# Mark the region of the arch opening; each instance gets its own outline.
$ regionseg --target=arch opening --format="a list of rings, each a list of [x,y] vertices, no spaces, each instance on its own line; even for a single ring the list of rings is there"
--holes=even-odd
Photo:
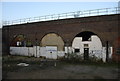
[[[72,44],[73,52],[83,57],[82,59],[87,60],[91,59],[93,57],[100,59],[102,58],[102,43],[100,39],[97,35],[97,34],[94,33],[89,31],[84,31],[76,35],[74,39],[73,40]]]
[[[19,47],[32,47],[33,46],[31,40],[27,39],[25,35],[20,34],[15,36],[14,37],[10,45],[10,46]]]
[[[17,47],[15,46],[20,47],[24,46],[25,36],[21,34],[20,35],[14,36],[14,37],[10,45],[10,46],[14,46]]]

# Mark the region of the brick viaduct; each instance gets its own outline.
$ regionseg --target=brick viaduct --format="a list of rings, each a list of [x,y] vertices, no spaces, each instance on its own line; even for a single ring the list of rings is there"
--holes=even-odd
[[[71,46],[73,40],[76,35],[83,31],[90,31],[96,34],[101,40],[104,47],[106,45],[106,41],[109,41],[109,46],[113,46],[114,41],[119,37],[120,37],[120,35],[118,31],[120,30],[118,26],[119,26],[120,21],[119,20],[120,15],[118,14],[113,14],[115,15],[110,15],[94,16],[86,17],[76,18],[64,19],[48,21],[37,22],[31,23],[21,24],[15,25],[3,26],[3,51],[8,50],[9,50],[9,47],[9,46],[15,35],[23,34],[24,35],[31,40],[32,40],[33,45],[35,45],[36,38],[39,41],[38,45],[40,45],[40,42],[43,37],[47,34],[53,32],[61,36],[66,46],[66,44],[67,44]],[[6,48],[7,46],[8,48]]]

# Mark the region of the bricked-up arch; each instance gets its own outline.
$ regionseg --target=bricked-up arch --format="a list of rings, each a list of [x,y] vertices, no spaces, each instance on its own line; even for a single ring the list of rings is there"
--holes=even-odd
[[[58,34],[54,33],[49,33],[45,35],[42,39],[40,45],[41,47],[50,46],[57,46],[58,50],[59,51],[63,51],[64,49],[64,41],[63,40]]]

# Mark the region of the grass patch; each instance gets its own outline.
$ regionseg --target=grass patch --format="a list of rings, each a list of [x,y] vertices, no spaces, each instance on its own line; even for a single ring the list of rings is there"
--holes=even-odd
[[[39,64],[44,63],[46,65],[50,65],[54,66],[54,63],[55,61],[50,61],[52,62],[49,61],[43,62],[42,63],[41,58],[30,57],[26,56],[15,56],[9,55],[7,56],[3,56],[2,61],[3,65],[6,64],[6,65],[10,65],[19,63],[23,62],[34,65],[41,65]],[[100,61],[101,62],[94,62],[88,61],[84,61],[70,60],[64,59],[66,60],[56,61],[56,66],[56,68],[60,68],[61,64],[62,66],[67,65],[71,65],[69,64],[76,65],[85,65],[90,66],[93,65],[91,66],[104,67],[120,67],[118,65],[120,64],[113,62],[104,63]]]
[[[105,79],[102,77],[98,76],[94,76],[94,79]]]
[[[24,56],[15,56],[9,55],[7,56],[3,56],[2,60],[3,64],[7,64],[5,63],[9,64],[14,63],[19,63],[23,62],[33,64],[39,64],[41,59],[39,58],[32,57]]]
[[[120,67],[118,63],[114,62],[110,62],[106,63],[100,61],[98,62],[88,61],[90,60],[86,61],[82,61],[70,60],[62,60],[65,62],[69,64],[77,65],[75,64],[80,65],[85,65],[89,66],[93,65],[91,66],[104,67],[114,67],[119,68]]]

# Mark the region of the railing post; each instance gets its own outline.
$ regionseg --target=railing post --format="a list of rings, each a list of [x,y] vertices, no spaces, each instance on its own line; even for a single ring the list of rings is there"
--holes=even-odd
[[[82,10],[80,15],[82,18],[83,13]]]
[[[4,25],[9,25],[9,21],[5,21]]]
[[[38,20],[40,21],[41,19],[40,15]]]
[[[118,14],[120,14],[120,7],[118,7]]]
[[[52,21],[53,19],[53,15],[51,15]]]
[[[13,20],[11,24],[15,23],[13,22]]]
[[[21,18],[20,20],[20,25],[21,23]]]
[[[91,10],[89,10],[89,17],[91,13]]]
[[[24,22],[25,24],[25,19],[23,20]]]
[[[44,16],[44,20],[46,20],[46,16]]]
[[[60,16],[58,13],[58,20]]]
[[[99,16],[99,9],[97,9],[97,13]]]
[[[66,19],[67,17],[67,12],[66,14]]]
[[[4,24],[7,25],[8,25],[8,22],[6,20]]]
[[[106,8],[106,13],[108,16],[108,8]]]
[[[8,21],[4,21],[6,22],[3,24],[8,25]]]
[[[118,13],[118,9],[119,8],[115,7],[116,11],[115,10],[116,14]]]
[[[30,22],[30,18],[28,18],[29,23]]]
[[[35,16],[33,20],[35,21]]]

